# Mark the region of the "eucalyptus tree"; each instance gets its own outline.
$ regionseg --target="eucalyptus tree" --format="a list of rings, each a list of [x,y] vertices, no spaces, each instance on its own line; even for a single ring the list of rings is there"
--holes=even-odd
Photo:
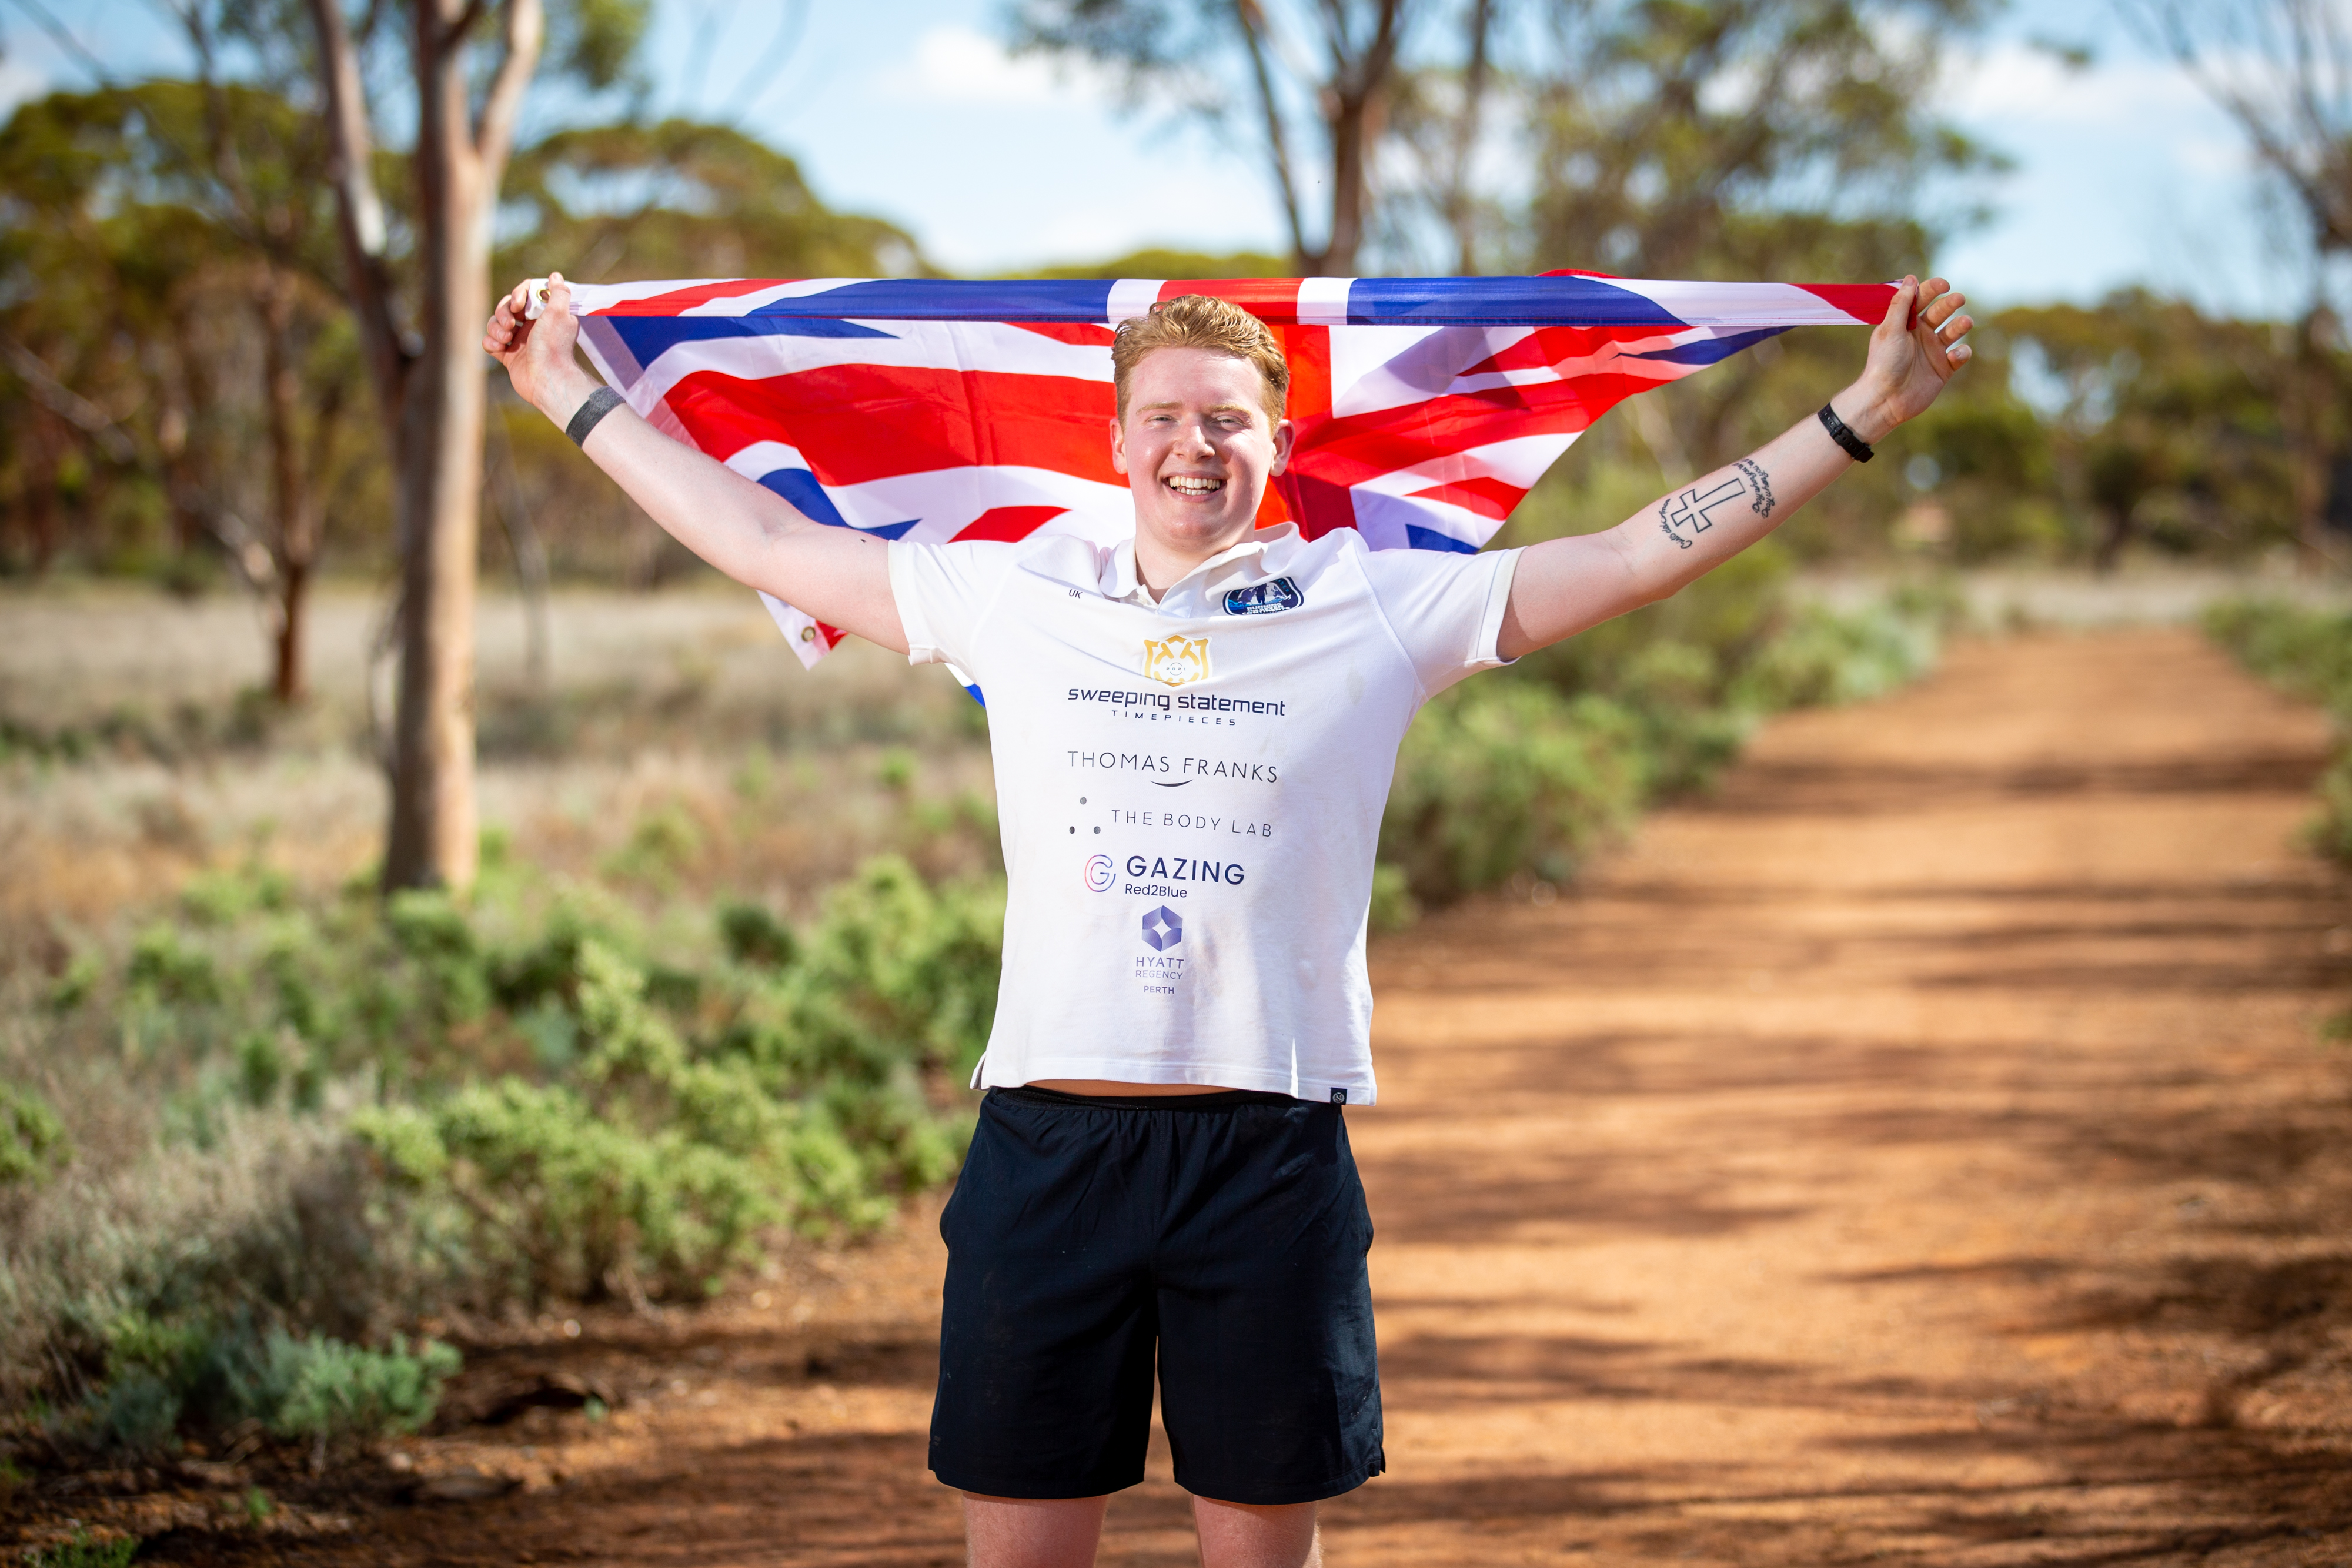
[[[1354,273],[1373,219],[1373,164],[1412,36],[1437,7],[1435,0],[1225,0],[1205,5],[1179,0],[1016,0],[1010,12],[1017,46],[1094,61],[1121,71],[1133,88],[1215,120],[1252,124],[1279,200],[1296,266],[1303,275]],[[1318,187],[1328,197],[1320,213],[1309,209]]]
[[[511,277],[556,270],[579,279],[715,277],[863,277],[929,273],[910,235],[883,220],[833,211],[815,197],[791,157],[729,126],[673,118],[655,122],[626,120],[559,130],[516,152],[505,179],[497,272]],[[679,554],[664,535],[529,405],[501,397],[492,404],[494,450],[510,460],[515,481],[496,492],[509,517],[538,519],[551,554],[572,570],[618,570],[636,581],[651,581]]]
[[[207,536],[268,606],[276,696],[289,703],[303,695],[305,610],[320,543],[322,487],[339,458],[340,415],[354,371],[342,347],[322,176],[325,157],[310,117],[278,94],[248,84],[152,79],[131,86],[54,94],[22,106],[0,132],[0,201],[11,235],[5,357],[28,394],[82,444],[89,465],[161,495],[183,549]]]
[[[2277,390],[2294,450],[2297,532],[2306,567],[2316,567],[2330,552],[2326,514],[2348,504],[2342,475],[2352,465],[2352,413],[2346,404],[2344,310],[2332,292],[2352,251],[2352,14],[2327,0],[2115,0],[2124,16],[2176,58],[2237,124],[2263,170],[2284,193],[2302,229],[2309,262],[2294,371]]]
[[[1927,270],[1940,235],[1975,215],[1952,179],[1999,164],[1934,112],[1941,64],[1990,7],[1982,0],[1552,0],[1538,64],[1523,73],[1533,183],[1526,212],[1527,264],[1638,277],[1856,281]],[[1780,356],[1752,353],[1633,408],[1657,441],[1694,454],[1725,450]]]
[[[308,0],[347,292],[391,454],[402,574],[396,621],[401,668],[391,745],[391,809],[382,880],[387,888],[470,884],[478,866],[478,830],[474,789],[474,616],[487,388],[478,337],[490,308],[493,224],[526,93],[555,24],[558,64],[592,88],[609,85],[624,73],[646,19],[643,0],[571,0],[551,16],[543,0],[419,0],[370,5],[354,19],[341,0]],[[379,120],[411,127],[404,211],[394,212],[379,187]],[[370,96],[370,66],[388,54],[402,68],[373,72],[397,110]]]

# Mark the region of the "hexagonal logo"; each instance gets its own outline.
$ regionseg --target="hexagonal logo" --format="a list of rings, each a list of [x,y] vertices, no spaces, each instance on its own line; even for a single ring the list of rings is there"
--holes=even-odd
[[[1142,669],[1145,677],[1171,686],[1180,686],[1206,679],[1211,675],[1210,640],[1207,636],[1189,637],[1179,634],[1161,640],[1145,639]]]
[[[1163,904],[1146,914],[1142,919],[1141,930],[1144,942],[1155,951],[1163,952],[1180,944],[1183,938],[1182,918],[1176,912]]]

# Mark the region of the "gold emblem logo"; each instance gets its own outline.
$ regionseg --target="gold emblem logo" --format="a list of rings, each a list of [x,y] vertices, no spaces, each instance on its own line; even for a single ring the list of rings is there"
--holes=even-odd
[[[1190,638],[1179,635],[1161,640],[1145,640],[1142,671],[1145,677],[1172,686],[1181,686],[1209,678],[1211,672],[1209,640],[1206,636]]]

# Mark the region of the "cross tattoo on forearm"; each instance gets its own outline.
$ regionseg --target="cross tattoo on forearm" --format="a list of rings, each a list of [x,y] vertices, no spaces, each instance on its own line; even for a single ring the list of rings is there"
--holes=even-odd
[[[1695,546],[1696,534],[1710,528],[1712,511],[1747,494],[1747,487],[1741,479],[1734,476],[1704,494],[1696,486],[1661,502],[1658,512],[1662,531],[1680,548],[1687,550]],[[1684,528],[1688,528],[1690,537],[1685,537]]]

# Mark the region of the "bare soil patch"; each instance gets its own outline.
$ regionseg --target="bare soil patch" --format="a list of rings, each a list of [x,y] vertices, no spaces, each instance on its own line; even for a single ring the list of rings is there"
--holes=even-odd
[[[2352,1071],[2318,1028],[2352,988],[2352,898],[2294,842],[2326,742],[2324,720],[2257,687],[2188,632],[2032,636],[1958,648],[1936,678],[1878,704],[1777,720],[1713,800],[1658,814],[1616,862],[1549,906],[1487,904],[1429,923],[1376,954],[1382,1104],[1349,1118],[1372,1197],[1391,1471],[1326,1511],[1334,1564],[2344,1563],[2352,1549]],[[142,1529],[161,1560],[339,1563],[929,1564],[961,1561],[956,1504],[923,1470],[940,1251],[927,1211],[881,1246],[828,1256],[700,1313],[546,1325],[472,1354],[445,1427],[346,1485],[271,1478],[284,1526],[240,1533],[214,1528],[238,1480],[132,1477],[72,1502],[89,1521]],[[1150,1482],[1114,1502],[1106,1563],[1190,1562],[1190,1531],[1161,1450]],[[561,1391],[594,1385],[615,1408],[596,1421]],[[51,1529],[71,1499],[26,1498]]]

